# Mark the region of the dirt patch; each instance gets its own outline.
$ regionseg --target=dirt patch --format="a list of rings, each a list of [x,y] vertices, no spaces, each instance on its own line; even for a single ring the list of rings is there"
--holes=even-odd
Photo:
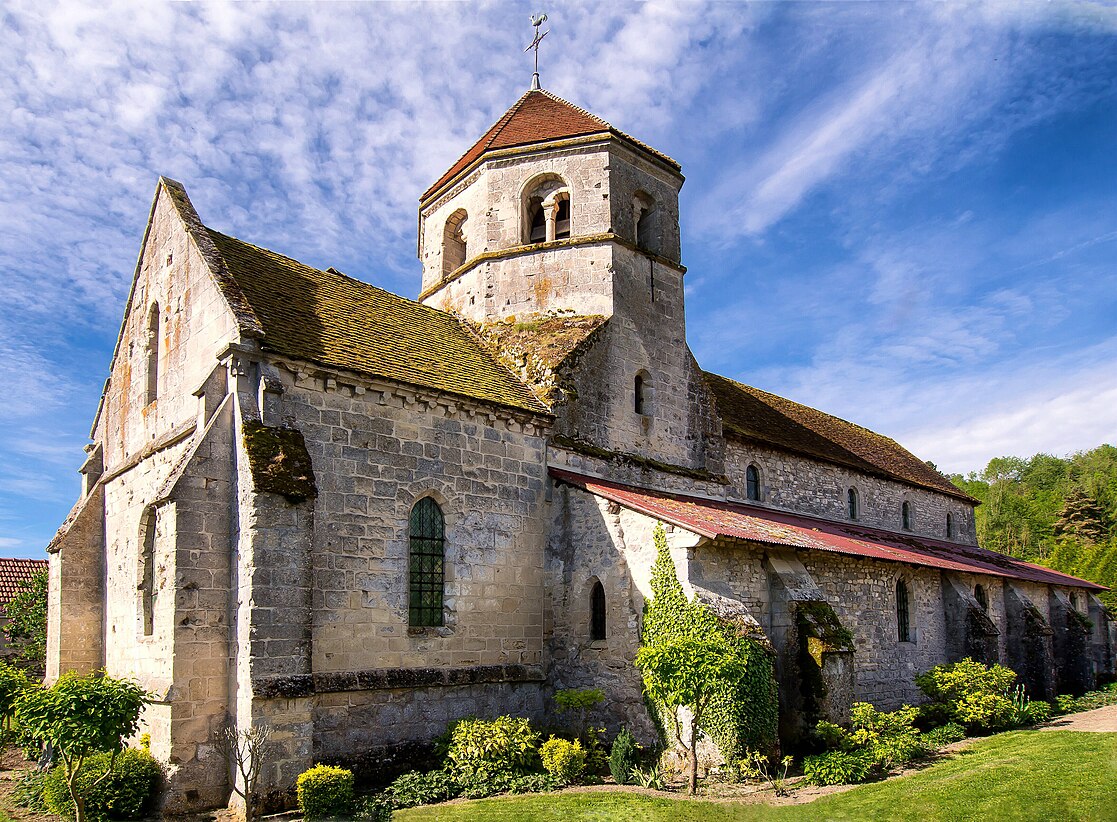
[[[1058,717],[1040,726],[1038,730],[1063,730],[1110,733],[1117,733],[1117,705],[1111,705],[1088,711]]]

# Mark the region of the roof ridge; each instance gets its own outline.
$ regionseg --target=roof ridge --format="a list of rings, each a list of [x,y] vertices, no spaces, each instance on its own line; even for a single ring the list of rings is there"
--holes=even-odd
[[[838,416],[778,394],[743,383],[737,380],[707,371],[706,373],[733,383],[749,391],[755,391],[781,401],[844,423],[867,433],[895,442],[892,438],[888,437],[859,424]]]
[[[574,109],[578,112],[585,115],[601,124],[606,129],[614,129],[614,127],[608,122],[584,108],[565,99],[545,89],[529,90],[528,94],[535,92],[541,93],[556,102],[561,103]]]

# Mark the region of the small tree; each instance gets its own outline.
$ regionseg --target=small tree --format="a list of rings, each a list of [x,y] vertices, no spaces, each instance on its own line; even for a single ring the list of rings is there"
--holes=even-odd
[[[243,799],[245,807],[245,822],[254,822],[257,799],[256,788],[262,766],[269,756],[274,745],[271,740],[272,730],[267,724],[258,723],[244,730],[239,729],[231,722],[218,732],[216,744],[217,749],[224,757],[230,768],[234,769],[233,791]]]
[[[46,650],[48,574],[45,570],[32,575],[24,589],[4,605],[4,613],[9,621],[3,628],[11,647],[18,649],[17,658],[27,669],[41,676],[44,668]]]
[[[53,686],[25,689],[17,699],[15,710],[16,719],[28,734],[51,746],[62,764],[75,813],[75,822],[86,822],[84,798],[74,789],[78,775],[87,757],[94,753],[107,752],[111,754],[106,771],[93,782],[94,787],[111,775],[117,754],[124,749],[126,739],[137,731],[141,709],[152,697],[135,683],[98,673],[81,676],[72,672],[63,675]]]
[[[5,733],[11,729],[14,708],[20,696],[31,684],[25,673],[21,670],[4,662],[0,662],[0,720]]]
[[[641,648],[636,656],[636,665],[642,669],[645,687],[650,697],[664,706],[672,723],[676,740],[689,757],[689,793],[695,795],[697,784],[697,744],[701,719],[712,699],[726,683],[740,682],[746,674],[746,662],[727,642],[719,638],[702,639],[684,637]],[[689,744],[684,740],[683,723],[678,714],[683,707],[689,710],[688,730]]]

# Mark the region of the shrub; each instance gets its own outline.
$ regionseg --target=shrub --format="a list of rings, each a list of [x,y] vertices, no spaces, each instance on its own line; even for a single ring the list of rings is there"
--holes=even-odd
[[[986,732],[1010,726],[1013,718],[1013,703],[1007,693],[1015,681],[1017,675],[1012,670],[1000,665],[987,666],[967,658],[957,663],[937,666],[915,678],[915,682],[926,695],[943,706],[948,717],[976,733]]]
[[[924,747],[929,751],[936,751],[950,744],[960,741],[966,737],[965,729],[956,723],[951,722],[937,728],[924,732],[921,736]]]
[[[454,798],[461,793],[461,788],[452,776],[444,770],[437,770],[424,773],[414,771],[401,775],[384,791],[393,807],[399,809],[441,802]]]
[[[664,781],[662,773],[657,765],[653,765],[646,769],[634,768],[632,772],[634,783],[643,788],[657,790],[664,790]]]
[[[821,754],[805,757],[803,761],[803,770],[807,781],[820,786],[857,783],[865,780],[871,771],[873,764],[872,757],[862,751],[851,751],[833,750]]]
[[[364,822],[390,822],[391,816],[394,809],[392,801],[387,792],[362,797],[359,801],[356,809],[355,818]]]
[[[1045,701],[1037,700],[1029,703],[1025,710],[1024,722],[1021,724],[1033,725],[1045,722],[1051,717],[1051,704]]]
[[[44,799],[44,793],[49,772],[33,768],[23,772],[16,782],[12,794],[13,802],[19,807],[26,808],[37,813],[45,813],[49,812]]]
[[[1062,694],[1056,697],[1054,711],[1055,715],[1059,715],[1076,712],[1078,709],[1076,700],[1072,695]]]
[[[552,736],[540,749],[540,756],[544,767],[549,774],[564,784],[570,784],[577,781],[582,775],[585,769],[586,759],[585,752],[579,741],[570,741]]]
[[[527,719],[503,716],[491,721],[474,718],[463,719],[452,724],[447,757],[455,774],[471,774],[488,775],[518,773],[530,770],[537,764],[540,735],[532,729]]]
[[[874,763],[885,770],[896,764],[904,764],[918,757],[924,751],[919,732],[913,725],[919,713],[918,709],[905,705],[896,711],[887,713],[879,711],[869,703],[854,703],[851,712],[851,724],[853,729],[848,738],[850,748],[863,750],[870,754]]]
[[[354,775],[350,770],[333,766],[319,764],[298,775],[296,786],[298,804],[307,819],[347,816],[352,813],[354,802]]]
[[[507,793],[517,794],[551,791],[564,786],[550,774],[536,773],[531,773],[509,779],[506,788]]]
[[[17,700],[20,696],[31,684],[26,674],[21,670],[5,662],[0,661],[0,716],[5,732],[11,728],[14,708]]]
[[[639,755],[639,750],[634,737],[625,726],[614,740],[610,754],[609,761],[610,772],[618,784],[629,784],[632,779],[632,772],[638,761]]]
[[[161,765],[148,753],[134,749],[127,749],[116,755],[109,776],[102,778],[108,771],[113,754],[105,752],[89,756],[76,773],[74,788],[84,799],[84,815],[91,821],[114,819],[139,819],[147,815],[162,773]],[[74,818],[74,807],[64,767],[60,765],[48,771],[43,781],[42,799],[49,811],[69,819]]]

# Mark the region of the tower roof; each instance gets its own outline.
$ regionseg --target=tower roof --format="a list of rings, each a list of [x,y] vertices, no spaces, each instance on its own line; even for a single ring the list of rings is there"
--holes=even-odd
[[[461,172],[472,165],[489,151],[596,134],[612,134],[638,146],[678,170],[679,164],[666,155],[614,128],[604,120],[544,90],[534,89],[528,91],[440,178],[419,199],[425,200]]]

